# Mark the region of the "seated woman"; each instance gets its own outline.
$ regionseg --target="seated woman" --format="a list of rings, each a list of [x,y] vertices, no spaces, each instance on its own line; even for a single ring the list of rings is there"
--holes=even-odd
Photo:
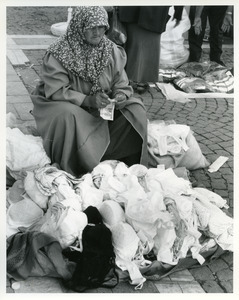
[[[76,176],[89,172],[101,161],[110,159],[122,161],[129,165],[140,163],[147,166],[147,120],[145,108],[142,102],[138,99],[131,97],[133,92],[124,69],[126,62],[126,55],[123,48],[115,44],[106,37],[105,32],[109,29],[107,13],[103,7],[89,6],[82,6],[74,9],[71,20],[65,34],[49,47],[43,59],[42,70],[42,79],[31,96],[34,107],[33,114],[46,151],[52,162],[58,164],[60,168]],[[114,121],[108,121],[100,117],[99,110],[110,103],[109,99],[116,99]]]

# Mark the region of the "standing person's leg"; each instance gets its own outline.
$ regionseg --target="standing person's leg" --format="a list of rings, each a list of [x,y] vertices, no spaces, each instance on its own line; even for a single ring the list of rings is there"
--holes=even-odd
[[[228,6],[211,6],[209,10],[209,16],[208,14],[209,19],[210,29],[210,40],[209,38],[210,46],[210,60],[221,64],[222,45],[223,41],[223,33],[221,29],[222,24],[225,14],[227,7]]]
[[[201,57],[202,49],[202,45],[205,32],[206,25],[207,19],[207,9],[204,8],[201,15],[202,29],[201,33],[198,35],[195,34],[194,25],[193,27],[195,15],[196,6],[191,6],[190,9],[189,16],[191,24],[191,28],[190,28],[188,33],[189,49],[190,54],[189,59],[189,61],[192,61],[199,62]]]

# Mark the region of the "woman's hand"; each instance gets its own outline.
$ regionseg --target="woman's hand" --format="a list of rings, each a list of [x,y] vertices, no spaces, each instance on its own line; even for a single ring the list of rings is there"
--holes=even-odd
[[[110,102],[108,95],[104,93],[98,93],[95,95],[86,96],[86,97],[83,102],[83,106],[85,106],[99,109],[102,108],[106,107]]]
[[[126,95],[122,93],[118,93],[117,95],[116,93],[115,99],[116,103],[115,106],[117,110],[122,109],[125,105],[126,99],[127,101],[127,97]]]

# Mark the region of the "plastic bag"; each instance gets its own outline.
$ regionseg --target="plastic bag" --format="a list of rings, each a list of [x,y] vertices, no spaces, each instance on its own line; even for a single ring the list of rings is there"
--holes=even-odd
[[[183,34],[190,29],[190,21],[187,13],[184,7],[182,14],[182,19],[179,24],[175,27],[176,21],[174,18],[174,8],[172,5],[169,10],[170,19],[168,21],[166,25],[166,30],[162,33],[161,38],[160,47],[161,45],[160,56],[160,67],[171,67],[176,68],[184,63],[188,60],[189,55],[189,51],[184,43],[184,38]]]
[[[110,40],[119,45],[122,45],[126,43],[127,37],[125,26],[120,22],[118,14],[118,10],[115,6],[113,11],[111,19],[109,21],[110,28],[107,34],[107,36]]]

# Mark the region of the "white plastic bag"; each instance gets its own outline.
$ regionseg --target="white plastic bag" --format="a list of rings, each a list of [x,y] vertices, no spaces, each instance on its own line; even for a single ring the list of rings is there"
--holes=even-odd
[[[183,8],[182,19],[176,27],[175,25],[177,20],[173,20],[174,9],[172,5],[169,10],[169,15],[171,16],[167,23],[165,32],[161,33],[161,40],[160,47],[161,45],[160,56],[160,67],[171,67],[176,68],[184,63],[188,60],[189,55],[189,51],[184,44],[185,39],[183,35],[185,33],[190,29],[191,24],[187,12]]]

